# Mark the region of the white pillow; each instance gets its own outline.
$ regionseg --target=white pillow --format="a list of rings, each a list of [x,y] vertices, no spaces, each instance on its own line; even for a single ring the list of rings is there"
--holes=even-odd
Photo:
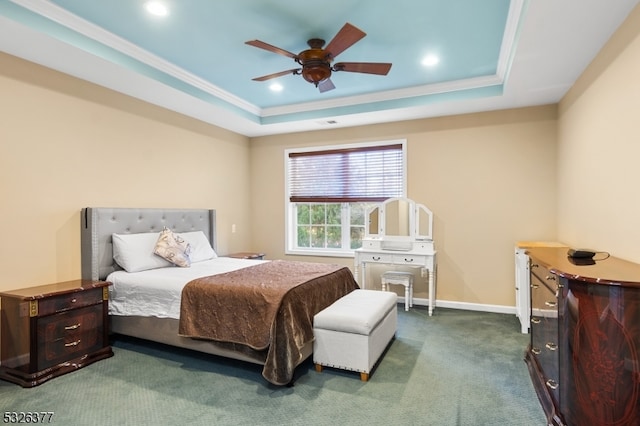
[[[112,234],[113,250],[113,258],[126,272],[137,272],[147,270],[172,266],[174,265],[153,252],[160,233],[153,232],[151,233],[125,234]]]
[[[212,259],[218,257],[204,233],[203,231],[191,231],[193,232],[176,233],[181,237],[190,245],[191,250],[189,254],[189,257],[192,263]]]
[[[154,253],[159,256],[180,267],[189,267],[191,263],[189,255],[191,250],[190,244],[177,234],[176,234],[170,229],[165,226],[159,237],[154,248]]]

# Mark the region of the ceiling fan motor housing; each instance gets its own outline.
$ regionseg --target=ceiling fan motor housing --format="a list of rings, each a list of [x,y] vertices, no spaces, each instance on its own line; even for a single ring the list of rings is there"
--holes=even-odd
[[[301,52],[298,56],[298,61],[302,67],[302,75],[305,80],[314,84],[317,85],[331,76],[331,69],[330,60],[325,50],[319,47],[317,48],[311,47],[313,48]]]

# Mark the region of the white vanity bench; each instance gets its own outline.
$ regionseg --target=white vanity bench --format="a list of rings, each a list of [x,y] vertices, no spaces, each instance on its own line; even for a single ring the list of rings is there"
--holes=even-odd
[[[436,296],[436,252],[434,248],[432,236],[433,224],[433,213],[425,206],[407,198],[399,197],[390,199],[368,210],[366,219],[368,223],[365,227],[365,235],[362,248],[355,250],[355,276],[361,287],[366,290],[367,264],[382,264],[416,268],[420,268],[420,277],[426,278],[428,285],[428,310],[430,317],[435,307]]]

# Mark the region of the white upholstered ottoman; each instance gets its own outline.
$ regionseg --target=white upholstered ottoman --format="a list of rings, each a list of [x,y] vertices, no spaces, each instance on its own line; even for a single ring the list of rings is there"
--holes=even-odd
[[[314,342],[313,359],[318,373],[325,366],[360,372],[361,380],[367,381],[371,371],[388,344],[395,335],[397,328],[397,297],[395,293],[370,290],[358,289],[341,298],[325,309],[314,316]]]

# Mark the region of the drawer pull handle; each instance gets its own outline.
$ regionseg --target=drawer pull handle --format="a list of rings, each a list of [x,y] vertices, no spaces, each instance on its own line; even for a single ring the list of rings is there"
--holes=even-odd
[[[534,324],[540,324],[541,322],[542,321],[538,318],[531,318],[531,322]]]
[[[415,260],[412,258],[408,259],[406,258],[403,260],[408,263],[412,262]]]
[[[557,302],[555,302],[545,301],[545,305],[549,307],[557,307]]]
[[[555,276],[552,276],[548,275],[544,278],[549,281],[554,281],[556,280]]]
[[[540,286],[536,284],[532,284],[529,286],[533,289],[538,289],[539,287]]]
[[[549,343],[546,343],[545,347],[550,350],[553,351],[557,350],[557,344],[551,342],[547,342]]]
[[[377,261],[381,260],[381,257],[378,257],[374,256],[371,258],[375,261]]]
[[[72,325],[63,327],[66,330],[73,330],[78,329],[81,325],[81,323],[79,323]]]
[[[67,347],[77,346],[81,341],[79,338],[78,340],[73,342],[67,343],[66,342],[64,346]]]
[[[553,390],[557,389],[558,387],[558,383],[552,379],[548,379],[546,382],[546,385]]]
[[[69,302],[74,303],[78,302],[77,301],[77,300],[78,299],[74,298]]]
[[[538,355],[542,352],[541,351],[539,348],[533,347],[532,347],[531,352],[536,355]]]

